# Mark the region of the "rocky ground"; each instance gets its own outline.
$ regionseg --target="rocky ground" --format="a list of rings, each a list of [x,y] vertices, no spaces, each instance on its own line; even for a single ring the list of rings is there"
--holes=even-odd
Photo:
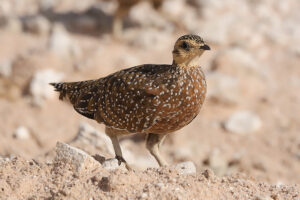
[[[116,7],[115,1],[88,0],[75,2],[71,0],[58,1],[54,0],[1,0],[0,5],[0,180],[0,199],[300,199],[300,115],[300,70],[299,66],[300,56],[300,3],[296,0],[277,1],[273,0],[252,1],[216,0],[166,0],[162,8],[156,12],[146,1],[133,8],[126,19],[124,32],[121,39],[113,39],[111,32],[112,15]],[[200,34],[213,50],[204,54],[201,63],[206,74],[208,85],[208,95],[200,115],[188,126],[167,138],[161,150],[171,166],[160,169],[145,148],[143,135],[129,136],[120,140],[126,158],[135,171],[128,171],[122,166],[118,167],[113,159],[113,150],[110,142],[103,132],[104,127],[78,115],[68,103],[60,101],[47,83],[62,80],[71,81],[98,78],[123,68],[146,63],[171,63],[173,44],[178,37],[187,33]]]

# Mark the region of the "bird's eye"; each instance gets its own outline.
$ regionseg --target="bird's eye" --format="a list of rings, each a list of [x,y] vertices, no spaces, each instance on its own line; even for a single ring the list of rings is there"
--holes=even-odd
[[[190,48],[188,43],[186,42],[182,42],[181,47],[186,50],[190,50],[188,49]]]

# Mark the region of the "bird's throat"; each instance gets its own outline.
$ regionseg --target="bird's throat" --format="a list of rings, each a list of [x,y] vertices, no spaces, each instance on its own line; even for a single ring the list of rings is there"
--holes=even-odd
[[[198,56],[194,56],[194,57],[182,60],[180,63],[176,63],[177,65],[178,66],[183,68],[187,68],[199,66],[200,60],[201,55],[196,55]]]

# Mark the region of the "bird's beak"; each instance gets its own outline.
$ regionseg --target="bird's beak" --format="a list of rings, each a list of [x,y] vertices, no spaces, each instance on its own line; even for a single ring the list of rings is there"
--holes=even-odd
[[[211,49],[208,45],[204,44],[205,45],[200,46],[200,49],[207,50],[211,50]]]

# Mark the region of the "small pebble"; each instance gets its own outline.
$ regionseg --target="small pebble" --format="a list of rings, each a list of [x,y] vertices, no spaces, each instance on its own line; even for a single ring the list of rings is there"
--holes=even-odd
[[[190,161],[186,161],[188,162],[183,162],[176,165],[175,168],[176,169],[177,169],[180,174],[192,174],[196,173],[196,167],[194,163]]]
[[[225,123],[225,129],[230,132],[239,134],[243,135],[249,133],[251,133],[257,131],[261,128],[262,124],[261,120],[258,115],[250,111],[239,111],[230,116],[230,117]]]
[[[14,138],[19,139],[28,139],[30,137],[30,133],[28,129],[27,128],[23,126],[20,126],[14,131],[13,136]]]

